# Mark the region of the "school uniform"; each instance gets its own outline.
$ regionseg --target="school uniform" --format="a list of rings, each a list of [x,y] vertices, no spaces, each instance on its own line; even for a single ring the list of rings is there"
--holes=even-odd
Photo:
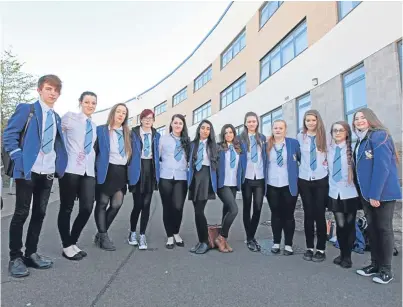
[[[336,232],[338,241],[340,248],[340,260],[349,261],[349,267],[351,267],[351,253],[355,239],[355,227],[356,213],[360,203],[354,182],[348,182],[348,171],[349,167],[348,163],[346,142],[336,144],[335,143],[328,145],[328,155],[329,181],[329,198],[328,209],[333,211],[337,225]]]
[[[236,193],[241,190],[242,179],[242,175],[246,168],[246,150],[240,143],[241,151],[238,153],[235,149],[232,143],[224,148],[223,144],[219,144],[220,148],[219,157],[219,165],[217,174],[218,186],[217,194],[223,203],[222,225],[221,234],[224,238],[227,238],[229,230],[234,220],[238,213],[238,206],[236,202]]]
[[[184,202],[185,202],[187,191],[187,166],[188,154],[182,144],[181,139],[171,133],[161,137],[159,142],[160,170],[159,190],[163,207],[163,221],[168,238],[179,233],[182,220]]]
[[[147,133],[139,126],[132,129],[132,141],[133,155],[129,165],[129,188],[131,193],[132,191],[134,206],[131,215],[131,232],[135,232],[138,220],[141,212],[140,230],[140,234],[144,236],[148,222],[151,201],[152,199],[153,191],[157,189],[160,177],[160,167],[159,148],[160,134],[153,128]]]
[[[316,136],[310,136],[299,132],[297,139],[300,145],[301,155],[301,162],[299,168],[299,173],[298,188],[302,200],[304,212],[304,226],[307,249],[313,249],[315,232],[314,226],[316,223],[316,232],[317,238],[316,249],[325,252],[327,235],[325,214],[328,197],[329,185],[328,181],[327,156],[326,152],[321,152],[317,149],[316,142]]]
[[[68,164],[63,178],[59,179],[60,207],[58,218],[58,227],[64,249],[74,244],[75,245],[92,212],[95,195],[95,187],[96,183],[95,176],[95,152],[93,148],[97,137],[96,132],[96,124],[83,113],[78,113],[68,112],[62,118],[61,123],[65,141],[68,157]],[[79,198],[79,212],[70,231],[70,225],[71,213],[73,209],[76,196]]]
[[[298,165],[301,155],[298,141],[290,138],[285,138],[283,142],[279,144],[274,144],[269,154],[267,166],[267,188],[266,195],[271,212],[271,224],[273,235],[273,244],[280,244],[281,240],[282,231],[284,231],[285,241],[285,245],[292,247],[295,228],[294,214],[298,193],[298,176],[299,172]]]
[[[243,221],[246,234],[247,243],[250,250],[256,251],[260,250],[260,247],[255,239],[255,234],[259,224],[264,195],[266,194],[266,184],[267,176],[266,167],[267,163],[266,142],[266,137],[259,133],[259,137],[261,145],[260,146],[256,140],[255,135],[248,134],[249,142],[248,144],[247,140],[242,140],[243,145],[247,150],[247,157],[246,168],[242,178],[243,217]],[[253,213],[252,217],[250,216],[252,200],[253,195]]]
[[[385,131],[379,130],[377,131],[368,131],[360,134],[354,152],[356,181],[359,194],[368,223],[369,236],[371,249],[371,260],[376,272],[385,272],[391,276],[391,263],[394,244],[393,221],[393,216],[396,200],[402,199],[401,190],[399,183],[396,159],[396,154],[392,139]],[[369,201],[371,199],[380,201],[380,206],[376,208],[371,206]]]
[[[31,201],[33,195],[32,212],[30,226],[27,234],[25,256],[32,259],[31,255],[36,255],[38,242],[53,182],[54,177],[61,178],[64,174],[67,164],[67,154],[63,138],[60,116],[40,100],[33,104],[34,112],[27,128],[25,137],[21,149],[19,143],[20,137],[31,111],[31,104],[19,104],[9,120],[3,135],[4,150],[9,153],[15,164],[13,176],[16,182],[16,202],[14,214],[11,221],[9,234],[10,238],[9,244],[11,261],[22,257],[22,240],[23,226],[29,214]],[[36,267],[46,268],[50,267],[52,262],[37,258],[36,263],[41,262]]]

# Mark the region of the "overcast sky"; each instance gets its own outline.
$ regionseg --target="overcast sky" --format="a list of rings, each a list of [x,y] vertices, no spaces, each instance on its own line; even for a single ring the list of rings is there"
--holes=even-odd
[[[98,110],[109,107],[118,102],[124,102],[152,86],[170,72],[187,57],[200,42],[217,21],[228,5],[229,1],[213,2],[101,2],[0,2],[0,10],[2,17],[2,48],[11,48],[25,64],[24,70],[38,77],[45,74],[56,74],[63,80],[62,94],[55,108],[61,116],[68,111],[77,111],[78,97],[85,90],[94,91],[98,96]]]

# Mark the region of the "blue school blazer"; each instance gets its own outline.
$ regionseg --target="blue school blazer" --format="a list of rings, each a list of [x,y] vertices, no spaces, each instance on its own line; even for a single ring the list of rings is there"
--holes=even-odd
[[[364,139],[358,149],[358,154],[355,167],[356,167],[357,180],[363,197],[366,200],[372,199],[380,201],[388,201],[400,199],[402,198],[399,182],[396,161],[396,154],[392,138],[384,131],[374,131],[369,133],[368,137]]]
[[[142,140],[140,134],[140,126],[132,128],[132,156],[128,166],[129,185],[134,185],[138,182],[140,177],[141,163],[141,158],[143,145]],[[157,132],[155,128],[152,128],[152,142],[153,160],[155,172],[155,177],[158,185],[160,177],[160,166],[159,147],[159,143],[161,135]]]
[[[43,120],[43,113],[39,101],[34,103],[34,113],[27,128],[25,137],[22,146],[22,150],[19,146],[20,135],[23,130],[29,116],[31,109],[30,104],[22,103],[18,105],[15,112],[9,120],[3,135],[3,142],[5,151],[9,153],[13,152],[10,157],[15,163],[13,174],[13,179],[22,179],[31,180],[31,170],[36,160],[41,148]],[[61,124],[61,117],[54,111],[57,129],[56,136],[54,145],[54,149],[56,153],[55,170],[55,177],[60,178],[64,175],[65,170],[67,166],[68,157],[66,148],[64,142]]]
[[[195,145],[194,142],[191,142],[190,147],[189,161],[189,165],[187,175],[188,187],[190,187],[192,182],[194,172],[193,157],[193,153]],[[212,187],[215,194],[217,191],[217,170],[213,170],[212,167],[209,167],[210,171],[210,172]]]
[[[239,158],[237,172],[237,190],[239,191],[241,190],[242,174],[245,172],[246,168],[247,159],[245,146],[241,143],[241,153],[239,154]],[[225,157],[226,153],[227,152],[223,150],[220,145],[218,145],[220,149],[219,156],[219,163],[217,175],[218,177],[218,188],[222,188],[224,185],[225,177],[226,161]]]
[[[286,147],[287,151],[287,167],[289,186],[289,190],[292,196],[298,196],[298,187],[299,167],[298,163],[300,162],[301,158],[301,154],[299,142],[295,139],[291,138],[285,138]],[[270,162],[267,158],[267,165],[266,172],[267,174]],[[268,175],[267,177],[266,186],[268,183]]]

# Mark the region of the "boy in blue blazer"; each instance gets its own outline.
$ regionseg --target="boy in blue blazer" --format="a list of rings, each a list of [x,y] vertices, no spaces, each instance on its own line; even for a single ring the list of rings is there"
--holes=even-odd
[[[14,163],[13,176],[16,183],[16,201],[15,210],[11,221],[9,235],[10,260],[9,265],[9,274],[14,277],[22,277],[30,275],[27,266],[39,269],[46,269],[52,267],[52,261],[38,254],[37,247],[42,226],[54,178],[63,176],[67,165],[67,153],[63,139],[60,116],[53,109],[54,105],[59,97],[62,85],[61,81],[56,75],[45,75],[39,79],[38,86],[39,100],[32,104],[19,104],[9,120],[3,136],[4,149],[10,156]],[[31,198],[33,198],[31,218],[26,238],[24,258],[21,250],[22,244],[23,227],[30,210]],[[29,117],[29,124],[25,129]],[[25,131],[25,136],[21,136]]]

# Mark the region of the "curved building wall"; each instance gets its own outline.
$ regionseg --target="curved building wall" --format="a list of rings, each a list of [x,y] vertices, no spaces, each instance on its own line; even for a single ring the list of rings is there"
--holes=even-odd
[[[295,136],[298,129],[298,109],[299,97],[307,95],[312,107],[320,111],[328,128],[333,121],[347,118],[349,111],[348,104],[355,100],[373,109],[391,130],[397,142],[401,143],[402,125],[402,95],[401,74],[399,66],[402,32],[402,2],[362,2],[339,21],[338,2],[284,2],[264,25],[260,29],[260,11],[266,2],[234,2],[210,34],[193,55],[172,74],[162,82],[143,94],[139,98],[128,101],[128,106],[135,126],[137,115],[145,108],[152,108],[166,101],[166,111],[156,117],[155,127],[168,127],[171,116],[176,113],[185,114],[192,136],[198,124],[193,125],[193,111],[211,100],[211,115],[209,119],[213,122],[217,135],[224,123],[231,123],[235,126],[242,125],[245,112],[254,110],[266,123],[267,114],[274,110],[280,110],[281,116],[288,121],[288,136]],[[307,34],[307,48],[261,83],[260,60],[288,36],[302,22],[306,22]],[[235,81],[245,75],[246,81],[245,95],[221,110],[220,93]],[[245,28],[246,46],[222,69],[221,56],[226,49]],[[350,72],[357,66],[361,72],[361,84],[365,89],[357,94],[347,89]],[[199,90],[194,91],[194,80],[211,65],[213,78]],[[187,99],[173,107],[173,96],[187,86]],[[106,121],[108,110],[95,114],[95,120],[99,125]],[[271,131],[267,124],[263,126],[263,133]]]

